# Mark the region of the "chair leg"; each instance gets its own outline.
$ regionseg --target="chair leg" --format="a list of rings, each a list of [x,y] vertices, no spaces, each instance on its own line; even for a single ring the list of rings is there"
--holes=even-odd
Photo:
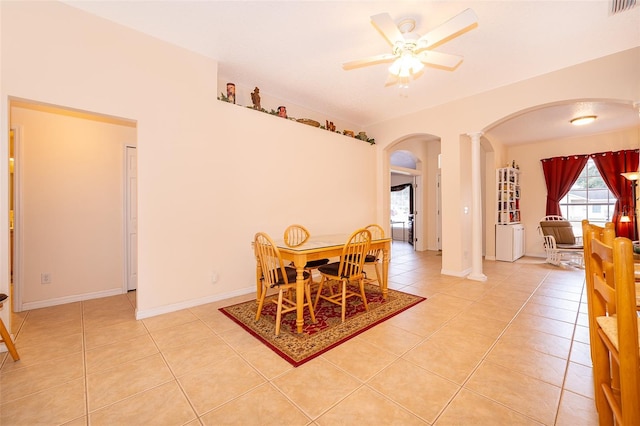
[[[341,280],[342,284],[342,308],[341,310],[342,322],[345,322],[346,306],[346,296],[347,284],[348,280],[347,279],[343,279]]]
[[[315,317],[314,310],[314,303],[312,302],[310,284],[309,284],[305,286],[305,294],[307,299],[307,303],[309,308],[312,324],[317,322]]]
[[[14,361],[18,361],[20,358],[18,353],[8,331],[5,326],[2,320],[0,318],[0,334],[1,338],[0,342],[4,342],[6,346]]]
[[[599,424],[603,426],[613,426],[613,412],[608,402],[603,389],[606,386],[610,386],[611,382],[611,375],[609,353],[607,348],[599,337],[596,342],[593,342],[593,369],[592,371],[594,383],[594,397],[599,419]]]
[[[375,270],[379,286],[382,287],[382,283],[381,276],[380,267],[378,262],[376,262],[375,265]]]
[[[280,326],[282,310],[283,296],[283,291],[284,290],[280,289],[278,295],[277,313],[276,318],[276,326],[275,335],[278,336],[280,331]]]
[[[258,305],[256,314],[255,321],[258,321],[261,315],[261,312],[263,308],[265,297],[267,290],[264,285],[258,302]]]
[[[318,288],[313,306],[314,311],[317,310],[317,306],[319,299],[320,301],[320,297],[323,287],[323,286],[326,280],[326,278],[327,277],[323,276],[322,277],[319,284],[318,283]]]
[[[365,311],[368,311],[368,305],[365,292],[364,285],[364,279],[360,279],[359,282],[361,296],[365,309]]]

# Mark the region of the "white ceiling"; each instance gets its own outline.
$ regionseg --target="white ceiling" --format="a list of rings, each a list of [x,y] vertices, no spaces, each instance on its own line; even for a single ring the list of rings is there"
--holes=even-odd
[[[217,60],[219,64],[219,75],[242,86],[260,87],[261,91],[323,114],[365,127],[373,124],[607,55],[640,46],[640,6],[615,15],[609,14],[610,0],[528,1],[513,0],[477,1],[180,1],[67,0],[68,4]],[[453,72],[427,67],[423,75],[411,84],[408,97],[400,97],[396,87],[385,87],[388,65],[381,64],[348,71],[342,70],[341,63],[391,51],[390,46],[370,22],[370,16],[387,11],[396,22],[408,17],[416,19],[416,31],[422,35],[467,8],[472,8],[479,17],[478,27],[434,49],[441,52],[462,55],[465,61]],[[491,135],[506,144],[531,142],[529,136],[552,138],[568,136],[566,124],[578,106],[571,104],[530,112],[503,123],[491,131]],[[594,104],[599,120],[581,131],[595,133],[603,131],[599,126],[618,128],[638,125],[638,114],[629,101],[626,105]]]

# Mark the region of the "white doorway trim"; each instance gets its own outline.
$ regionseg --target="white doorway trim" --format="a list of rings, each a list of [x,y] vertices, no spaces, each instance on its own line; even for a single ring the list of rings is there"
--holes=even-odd
[[[23,177],[21,163],[23,155],[23,148],[22,139],[23,129],[21,125],[10,126],[14,134],[14,144],[13,151],[14,155],[13,190],[13,239],[12,256],[10,268],[13,272],[12,282],[13,280],[13,312],[19,312],[23,311],[22,294],[23,287],[22,278],[24,275],[24,269],[22,248],[23,230],[22,210],[21,206],[22,198],[21,194]]]
[[[126,145],[124,151],[124,225],[124,242],[125,246],[124,273],[125,273],[123,289],[126,292],[137,289],[137,188],[137,151],[135,146],[130,145]]]

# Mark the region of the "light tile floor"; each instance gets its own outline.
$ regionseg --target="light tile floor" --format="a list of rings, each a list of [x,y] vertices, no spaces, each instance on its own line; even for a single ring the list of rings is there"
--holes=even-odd
[[[441,257],[434,252],[415,253],[408,245],[394,241],[390,269],[390,287],[425,296],[429,299],[296,369],[220,313],[216,308],[249,299],[250,295],[138,321],[134,319],[135,293],[35,310],[14,315],[12,326],[21,360],[15,363],[5,354],[0,354],[0,425],[254,425],[417,424],[458,425],[597,425],[594,409],[583,271],[546,265],[539,259],[525,258],[513,263],[484,261],[484,271],[489,279],[484,283],[440,275]]]

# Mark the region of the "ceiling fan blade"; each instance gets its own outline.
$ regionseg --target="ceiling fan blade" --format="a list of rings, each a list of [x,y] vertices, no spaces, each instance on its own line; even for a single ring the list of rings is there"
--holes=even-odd
[[[385,53],[387,54],[382,54],[348,62],[347,62],[342,65],[344,70],[349,70],[366,66],[389,62],[396,59],[396,56],[390,53]]]
[[[444,42],[449,40],[471,29],[477,24],[478,18],[474,11],[471,9],[467,9],[450,19],[433,30],[421,37],[418,41],[419,50],[423,50]]]
[[[387,40],[392,47],[397,42],[404,42],[404,38],[398,27],[387,12],[375,15],[371,16],[372,21],[378,30]]]
[[[454,69],[462,62],[463,58],[462,56],[450,54],[428,50],[421,52],[418,56],[419,60],[424,63],[427,64],[448,69]]]

